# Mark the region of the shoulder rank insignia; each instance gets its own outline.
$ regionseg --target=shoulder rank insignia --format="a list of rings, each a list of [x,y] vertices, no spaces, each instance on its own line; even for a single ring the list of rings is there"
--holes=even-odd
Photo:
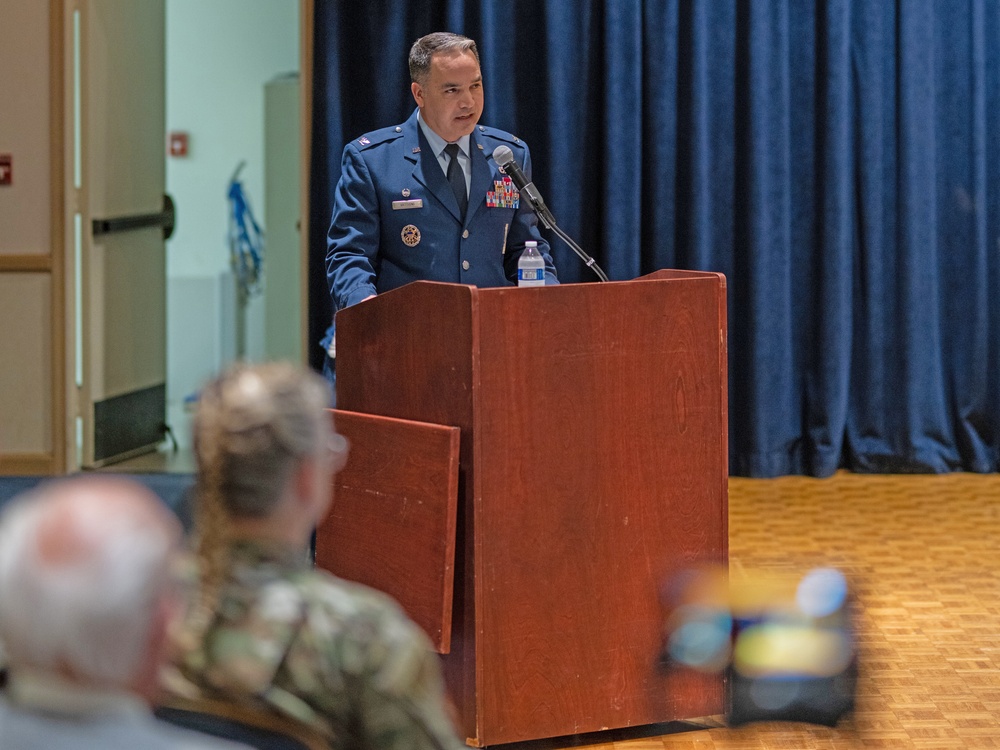
[[[369,145],[370,141],[366,136],[362,136],[362,137],[358,139],[359,144],[362,145]]]

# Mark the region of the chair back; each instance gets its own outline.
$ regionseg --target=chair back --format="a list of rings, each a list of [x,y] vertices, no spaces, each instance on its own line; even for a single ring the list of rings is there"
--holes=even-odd
[[[280,714],[218,700],[202,699],[197,700],[173,699],[153,711],[159,719],[174,725],[220,738],[242,743],[258,750],[329,750],[329,743],[312,729]]]

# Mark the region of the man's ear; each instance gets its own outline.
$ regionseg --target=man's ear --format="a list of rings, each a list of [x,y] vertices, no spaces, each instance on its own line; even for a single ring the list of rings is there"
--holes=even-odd
[[[423,93],[421,85],[417,82],[411,82],[411,92],[418,106],[422,108],[424,105],[424,100]]]

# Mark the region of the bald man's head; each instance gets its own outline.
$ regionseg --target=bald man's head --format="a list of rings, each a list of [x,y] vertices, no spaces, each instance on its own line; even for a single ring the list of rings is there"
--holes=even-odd
[[[51,482],[14,500],[0,517],[0,638],[5,644],[12,673],[22,668],[50,672],[81,682],[130,688],[146,666],[151,642],[159,641],[161,601],[171,593],[170,564],[181,540],[180,524],[147,489],[129,480],[106,477],[87,477]]]

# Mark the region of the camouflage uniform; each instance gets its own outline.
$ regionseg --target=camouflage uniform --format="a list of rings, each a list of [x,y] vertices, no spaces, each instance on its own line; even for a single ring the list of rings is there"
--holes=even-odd
[[[207,629],[187,621],[175,635],[176,657],[163,676],[166,690],[182,697],[223,699],[286,714],[328,737],[332,748],[415,749],[453,750],[462,747],[448,715],[439,664],[426,636],[387,595],[312,568],[302,551],[278,544],[243,541],[231,546],[230,566],[214,616]]]

